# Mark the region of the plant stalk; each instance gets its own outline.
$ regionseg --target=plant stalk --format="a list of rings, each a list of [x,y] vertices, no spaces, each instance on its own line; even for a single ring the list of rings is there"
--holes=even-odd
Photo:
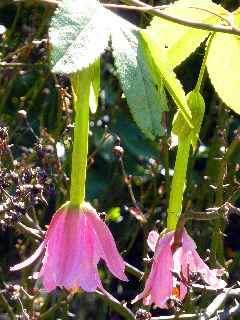
[[[73,207],[79,207],[85,198],[85,192],[86,172],[87,166],[88,144],[89,120],[89,97],[90,89],[89,72],[87,69],[78,73],[71,77],[74,100],[75,115],[74,138],[72,156],[71,186],[70,191],[70,202]]]

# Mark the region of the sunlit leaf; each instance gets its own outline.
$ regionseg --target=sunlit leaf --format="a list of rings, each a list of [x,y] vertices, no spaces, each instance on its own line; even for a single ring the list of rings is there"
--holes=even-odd
[[[212,83],[217,93],[220,98],[226,105],[240,115],[240,92],[239,88],[240,80],[240,37],[233,35],[218,33],[214,36],[208,56],[207,63],[207,69]]]
[[[115,221],[119,220],[119,219],[121,216],[121,211],[120,207],[114,207],[110,209],[107,212],[107,219],[110,220]]]
[[[113,26],[111,34],[113,53],[117,70],[122,86],[125,95],[133,117],[137,124],[147,137],[152,139],[163,134],[162,119],[162,113],[167,110],[167,102],[163,85],[162,77],[156,77],[146,59],[142,39],[135,27],[131,24],[114,15]]]
[[[106,11],[97,0],[63,0],[59,5],[55,12],[50,25],[49,35],[52,46],[51,57],[52,67],[54,72],[64,73],[69,74],[81,70],[94,62],[100,55],[108,45],[110,30],[108,20],[106,17]]]
[[[161,48],[161,49],[165,51],[172,66],[175,67],[185,60],[190,54],[194,52],[199,45],[204,41],[209,34],[209,31],[192,28],[171,22],[158,17],[154,17],[148,30]],[[216,4],[209,0],[180,0],[175,2],[162,12],[179,18],[209,24],[216,24],[222,22],[219,15],[226,18],[229,13],[219,5]]]
[[[95,62],[91,68],[92,80],[90,88],[90,92],[89,103],[91,112],[94,113],[97,111],[99,94],[100,90],[100,58],[98,58]]]
[[[186,121],[183,117],[181,113],[178,111],[174,119],[172,132],[176,135],[182,139],[186,139],[191,133],[192,137],[191,142],[194,149],[196,148],[202,123],[205,110],[205,104],[204,100],[202,96],[198,91],[194,90],[187,94],[187,102],[192,114],[192,118],[193,128],[191,130]]]
[[[188,106],[185,95],[184,91],[180,82],[177,78],[170,65],[167,58],[166,58],[164,53],[161,49],[158,44],[152,36],[152,32],[148,31],[142,31],[141,34],[144,40],[145,44],[145,51],[148,57],[148,60],[152,62],[154,69],[156,73],[159,78],[163,79],[165,87],[175,102],[177,106],[188,123],[190,127],[192,127],[191,120],[191,112]]]

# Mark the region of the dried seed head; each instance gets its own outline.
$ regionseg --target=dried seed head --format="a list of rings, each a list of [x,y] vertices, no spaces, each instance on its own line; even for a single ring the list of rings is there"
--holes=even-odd
[[[113,151],[113,154],[118,157],[123,157],[124,151],[124,149],[120,146],[115,146],[112,151]]]
[[[136,313],[135,318],[137,320],[150,320],[152,315],[151,314],[149,311],[143,309],[139,309]]]
[[[19,117],[20,118],[24,120],[27,119],[27,114],[26,110],[21,109],[21,110],[18,111],[17,114]]]

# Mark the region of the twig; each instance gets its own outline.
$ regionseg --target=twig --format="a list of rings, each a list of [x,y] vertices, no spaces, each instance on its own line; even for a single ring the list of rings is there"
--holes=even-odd
[[[46,311],[42,313],[39,317],[40,320],[48,319],[52,317],[50,316],[53,316],[55,311],[59,309],[61,305],[65,305],[66,304],[66,300],[70,301],[69,300],[69,299],[67,295],[68,294],[63,294],[63,296],[59,298],[59,300]],[[72,294],[69,294],[70,297],[72,297]]]
[[[198,29],[211,31],[215,32],[219,32],[236,35],[240,36],[240,29],[231,23],[231,21],[224,18],[212,12],[211,13],[217,16],[223,20],[228,24],[226,25],[215,25],[203,23],[185,19],[182,19],[175,16],[170,15],[161,11],[167,7],[165,6],[156,8],[138,0],[120,0],[124,3],[132,7],[131,10],[137,10],[144,11],[149,14],[154,15],[169,21],[182,25]],[[38,0],[39,3],[45,3],[51,5],[57,5],[62,1],[52,0]],[[27,0],[13,0],[13,2],[23,2]],[[207,9],[201,8],[197,8],[201,10],[208,11]],[[123,6],[122,9],[128,9],[127,6]]]
[[[97,290],[95,293],[107,303],[117,312],[121,315],[127,320],[134,320],[135,318],[134,314],[124,305],[118,301],[118,300],[108,293],[103,294],[103,293]]]
[[[10,319],[12,320],[16,320],[16,317],[14,312],[12,308],[6,299],[2,292],[0,292],[0,302],[3,307],[7,312],[9,316]]]
[[[124,165],[123,158],[121,155],[119,158],[119,161],[123,176],[126,184],[128,188],[129,194],[134,207],[137,209],[138,213],[141,217],[140,221],[145,222],[146,222],[145,216],[144,215],[135,198],[135,197],[132,186],[131,179],[131,178],[129,179]],[[128,181],[125,180],[128,179]]]
[[[240,314],[240,304],[237,303],[236,305],[228,309],[224,310],[219,310],[218,315],[211,318],[204,318],[202,319],[217,320],[228,320],[232,318],[232,317]],[[203,313],[194,314],[183,314],[178,316],[174,315],[166,316],[152,317],[151,320],[161,320],[188,319],[197,319],[200,315],[200,317],[204,315]]]
[[[95,156],[106,142],[111,138],[111,134],[107,133],[107,131],[105,131],[103,137],[100,142],[96,147],[94,151],[88,156],[88,164],[87,169],[89,169],[91,165],[91,158],[92,160]]]
[[[229,297],[236,297],[240,296],[240,288],[229,288],[217,289],[213,287],[209,286],[202,285],[198,284],[192,284],[191,286],[193,289],[201,291],[204,290],[211,293],[220,293],[218,292],[227,293],[228,298]]]
[[[227,291],[221,293],[216,297],[214,299],[208,306],[205,311],[204,314],[199,317],[199,320],[204,320],[208,319],[216,313],[227,298],[228,297],[228,293],[231,289],[230,287]]]
[[[144,274],[145,273],[141,271],[135,267],[130,264],[125,262],[125,268],[126,272],[130,273],[131,274],[137,278],[141,280],[143,278]]]
[[[16,226],[16,228],[22,231],[29,233],[35,237],[36,238],[40,240],[42,239],[42,237],[39,233],[39,230],[29,227],[24,224],[20,222],[18,222]]]
[[[28,63],[12,62],[8,62],[2,61],[0,62],[0,66],[1,68],[16,67],[28,68],[43,67],[48,68],[50,67],[46,64],[42,63]]]
[[[221,313],[218,313],[218,315],[214,317],[210,318],[210,320],[227,320],[232,319],[232,317],[240,314],[240,304],[238,303],[236,303],[236,305],[230,308],[225,310]]]
[[[55,0],[35,0],[35,3],[39,2],[40,3],[44,3],[52,5],[57,5],[61,3],[61,1]],[[12,1],[16,3],[21,2],[25,2],[30,0],[14,0]]]
[[[240,36],[240,29],[233,25],[229,26],[219,25],[215,25],[203,23],[185,19],[182,19],[175,16],[170,15],[158,9],[153,9],[155,8],[139,0],[122,0],[120,1],[124,3],[130,5],[141,7],[148,9],[147,12],[148,13],[152,15],[157,16],[166,20],[171,21],[178,24],[198,29],[211,31],[215,32],[219,32],[237,35]]]
[[[227,294],[228,297],[235,297],[240,296],[240,288],[229,288],[217,289],[211,286],[207,286],[198,284],[191,284],[191,287],[196,290],[201,291],[206,291],[219,294],[219,293],[223,293]],[[144,274],[145,273],[128,263],[125,262],[126,270],[129,273],[141,280],[143,278]]]
[[[210,220],[214,219],[225,218],[231,213],[235,214],[240,215],[240,209],[234,206],[230,203],[229,202],[225,202],[222,206],[215,208],[210,208],[205,211],[206,212],[191,211],[183,213],[183,218],[186,220]]]
[[[203,11],[213,15],[217,17],[225,22],[227,26],[231,26],[231,24],[229,20],[221,16],[220,15],[205,8],[197,7],[193,6],[179,5],[173,4],[175,5],[167,5],[155,6],[151,6],[151,8],[146,7],[142,7],[129,5],[109,4],[107,4],[103,3],[103,6],[107,8],[130,10],[140,11],[143,12],[147,12],[151,10],[164,10],[168,9],[172,7],[176,8],[193,9]]]
[[[235,138],[234,139],[228,148],[224,156],[224,160],[228,161],[231,158],[232,154],[236,152],[240,147],[240,130],[238,130],[238,131]]]

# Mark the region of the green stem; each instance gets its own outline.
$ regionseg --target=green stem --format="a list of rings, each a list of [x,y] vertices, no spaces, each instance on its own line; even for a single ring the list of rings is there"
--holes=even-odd
[[[89,119],[89,99],[90,85],[88,69],[76,74],[71,77],[73,93],[74,93],[75,120],[74,135],[74,139],[72,157],[71,185],[70,192],[70,199],[71,205],[75,207],[79,207],[85,198],[85,191],[86,173],[87,165],[88,143]]]
[[[167,228],[171,230],[175,230],[180,215],[182,210],[182,204],[185,185],[186,174],[187,172],[188,162],[191,143],[192,136],[191,132],[187,137],[181,138],[178,136],[179,141],[177,155],[174,170],[174,174],[171,187],[170,198],[169,202],[167,224]],[[214,32],[210,36],[205,53],[203,61],[201,67],[198,79],[195,89],[198,93],[200,91],[206,66],[206,62],[213,37],[214,37]]]
[[[191,134],[187,138],[183,139],[179,139],[177,154],[174,170],[174,173],[172,182],[169,202],[167,222],[167,228],[170,230],[175,230],[176,226],[182,210],[182,203],[184,191],[187,168],[190,149],[191,143]]]
[[[207,43],[207,47],[206,48],[205,53],[201,67],[197,83],[195,89],[195,90],[200,92],[202,82],[206,66],[207,59],[209,51],[213,38],[215,34],[216,33],[212,33],[209,38]]]

